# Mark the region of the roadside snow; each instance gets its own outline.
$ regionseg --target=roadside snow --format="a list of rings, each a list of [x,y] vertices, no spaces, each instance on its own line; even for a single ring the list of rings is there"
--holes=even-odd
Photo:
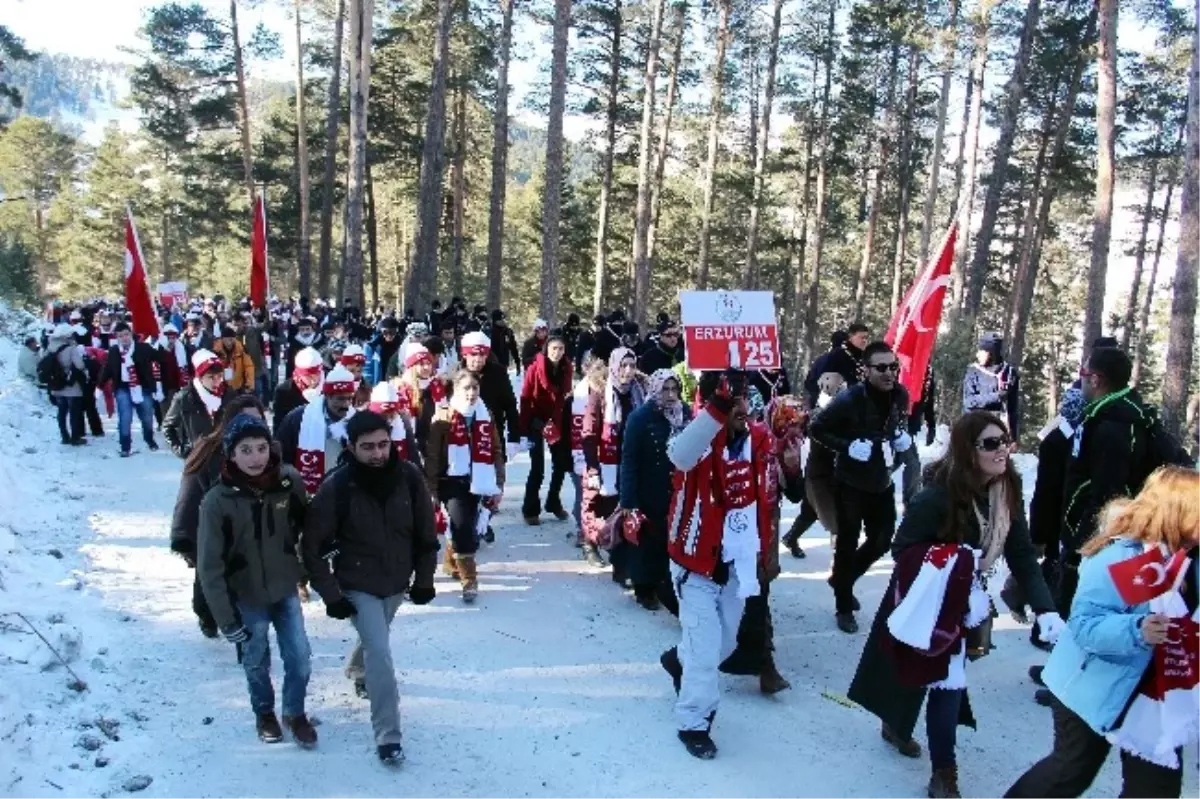
[[[670,683],[657,664],[658,654],[678,640],[677,624],[664,612],[648,615],[601,574],[583,566],[562,522],[525,528],[517,514],[528,458],[514,463],[495,544],[482,552],[480,601],[467,609],[441,575],[434,604],[402,607],[391,637],[401,684],[408,762],[396,773],[375,761],[367,703],[356,698],[341,669],[353,637],[349,624],[326,618],[318,601],[305,608],[314,655],[308,708],[319,719],[320,747],[314,752],[256,741],[242,673],[230,646],[201,638],[190,610],[191,574],[166,546],[180,463],[166,451],[119,460],[114,433],[81,449],[60,448],[51,409],[33,389],[15,381],[14,345],[0,342],[0,796],[125,795],[152,777],[144,796],[489,795],[712,796],[923,796],[928,762],[902,759],[879,740],[877,720],[843,699],[891,565],[883,561],[860,587],[862,635],[844,636],[833,626],[828,539],[818,527],[802,540],[808,559],[783,558],[784,573],[772,588],[778,663],[794,689],[765,699],[751,678],[724,678],[722,708],[714,733],[721,755],[712,763],[698,763],[675,741]],[[1025,667],[1044,658],[1027,644],[1028,631],[1005,617],[996,624],[1000,649],[971,667],[972,698],[981,729],[959,731],[960,782],[968,795],[999,795],[1026,766],[1049,751],[1052,733],[1049,712],[1034,705]],[[15,613],[23,614],[56,645],[78,650],[71,665],[88,686],[74,692],[62,666],[43,670],[53,657]],[[1120,780],[1113,756],[1091,795],[1116,795]],[[1190,761],[1184,795],[1196,795],[1194,758]]]

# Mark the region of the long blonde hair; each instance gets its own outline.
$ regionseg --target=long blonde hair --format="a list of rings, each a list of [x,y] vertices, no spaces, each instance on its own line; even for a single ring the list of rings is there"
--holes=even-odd
[[[1097,518],[1103,521],[1103,532],[1096,536],[1080,550],[1083,555],[1093,555],[1118,536],[1143,542],[1151,545],[1164,544],[1173,552],[1194,546],[1200,533],[1200,474],[1190,469],[1176,466],[1164,466],[1150,475],[1139,494],[1132,499],[1117,499],[1105,506]]]

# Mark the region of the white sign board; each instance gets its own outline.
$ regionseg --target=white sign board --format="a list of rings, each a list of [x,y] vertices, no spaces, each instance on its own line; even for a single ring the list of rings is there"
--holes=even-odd
[[[681,319],[685,341],[688,368],[695,370],[717,370],[731,368],[753,370],[778,368],[782,365],[773,291],[680,291]]]

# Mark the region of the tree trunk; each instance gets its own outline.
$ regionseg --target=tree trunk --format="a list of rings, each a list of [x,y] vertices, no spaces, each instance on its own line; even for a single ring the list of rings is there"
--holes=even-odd
[[[828,205],[828,166],[830,143],[829,113],[836,38],[836,15],[838,4],[837,0],[830,0],[825,47],[823,48],[825,77],[820,106],[820,119],[819,134],[821,138],[821,147],[816,182],[816,204],[814,216],[815,233],[813,262],[807,277],[804,330],[805,351],[811,355],[815,350],[818,324],[817,317]]]
[[[796,347],[793,373],[800,374],[811,353],[806,347],[801,330],[804,326],[806,279],[805,271],[810,213],[812,208],[813,170],[813,159],[816,138],[820,135],[817,118],[818,98],[818,81],[821,62],[820,53],[814,53],[812,82],[813,92],[812,101],[805,124],[805,148],[800,207],[798,213],[800,221],[800,231],[791,249],[793,258],[791,316],[794,328],[789,339],[795,341]],[[784,281],[785,292],[789,284]]]
[[[350,298],[361,308],[363,301],[363,258],[362,245],[368,122],[368,109],[374,0],[351,0],[351,23],[352,67],[350,71],[350,123],[349,168],[347,191],[347,207],[346,254],[343,270],[345,274],[345,285],[341,299]]]
[[[560,199],[563,176],[563,129],[567,76],[567,55],[569,32],[572,20],[572,0],[555,0],[550,92],[548,110],[545,176],[542,210],[542,253],[539,316],[551,323],[555,322],[557,309],[560,233]]]
[[[1200,257],[1200,74],[1200,27],[1195,27],[1193,32],[1188,101],[1187,125],[1177,264],[1173,282],[1174,292],[1171,309],[1170,333],[1167,347],[1162,398],[1163,423],[1167,430],[1182,438],[1191,385],[1197,293],[1197,274]]]
[[[1137,330],[1137,334],[1131,383],[1136,385],[1139,381],[1142,365],[1149,347],[1149,322],[1158,272],[1165,241],[1166,226],[1169,219],[1173,195],[1178,176],[1174,158],[1169,162],[1167,176],[1165,181],[1167,188],[1159,222],[1156,247],[1149,275],[1146,282],[1146,290],[1141,302]],[[1182,152],[1178,145],[1174,152]],[[1181,139],[1185,130],[1180,129]]]
[[[413,308],[418,314],[426,311],[435,294],[439,251],[438,240],[443,198],[443,185],[445,153],[446,91],[449,50],[449,37],[453,13],[451,0],[438,0],[436,30],[431,73],[431,87],[420,166],[417,211],[414,226],[414,254],[406,291],[406,307]]]
[[[171,280],[170,274],[169,245],[169,205],[162,214],[161,227],[162,244],[161,249],[161,281],[168,282]]]
[[[715,60],[713,65],[707,153],[699,249],[695,283],[698,290],[707,289],[709,273],[711,226],[715,187],[721,117],[723,108],[723,94],[725,79],[725,59],[731,35],[732,0],[718,0],[719,10]]]
[[[599,314],[604,303],[611,196],[613,179],[617,120],[620,109],[619,96],[621,77],[622,13],[621,0],[614,0],[612,12],[613,25],[611,43],[605,138],[606,146],[603,158],[601,192],[600,190],[595,261],[593,313]],[[652,48],[657,59],[657,45],[653,44]],[[635,281],[636,285],[636,260],[635,256]]]
[[[251,138],[244,65],[237,14],[237,0],[230,0],[231,27],[237,87],[240,135],[244,173],[251,209],[253,209],[257,194],[253,173]]]
[[[499,44],[497,72],[496,105],[493,112],[493,135],[491,189],[489,211],[486,302],[489,309],[498,308],[501,300],[505,204],[507,183],[509,69],[512,35],[514,0],[499,0],[502,18]]]
[[[898,42],[893,44],[888,70],[888,86],[879,139],[878,153],[874,174],[870,181],[866,201],[868,208],[863,248],[854,296],[851,316],[854,321],[862,321],[866,298],[867,286],[874,247],[874,242],[882,197],[882,184],[891,154],[891,144],[893,117],[895,110],[896,73],[899,59],[900,46]]]
[[[647,259],[653,260],[657,228],[659,223],[664,176],[674,109],[678,88],[678,75],[681,63],[686,17],[686,5],[681,2],[672,6],[674,18],[672,28],[674,38],[671,71],[665,103],[664,117],[657,148],[651,198],[651,217],[646,247]]]
[[[897,170],[899,181],[899,213],[896,225],[895,252],[892,275],[892,289],[890,311],[893,316],[900,303],[904,269],[907,255],[907,240],[910,209],[911,204],[913,121],[916,111],[915,107],[919,72],[918,68],[920,57],[919,53],[914,46],[910,51],[907,95],[905,105],[905,116],[900,145],[900,162]]]
[[[333,211],[340,110],[340,85],[342,66],[343,28],[345,12],[345,0],[338,0],[334,29],[333,68],[329,83],[326,108],[325,145],[322,184],[322,199],[320,245],[318,272],[318,295],[326,299],[329,295],[331,268]]]
[[[780,32],[782,19],[783,0],[773,0],[773,12],[768,49],[767,66],[761,122],[754,169],[754,180],[752,201],[750,212],[747,248],[743,274],[743,286],[749,290],[758,286],[757,252],[759,220],[764,199],[766,161],[769,144],[770,122],[775,91]]]
[[[930,169],[927,182],[919,244],[918,270],[924,267],[928,259],[935,214],[940,171],[943,155],[944,136],[947,122],[949,98],[955,63],[955,54],[957,39],[957,25],[960,0],[950,0],[949,19],[942,33],[943,58],[941,87],[936,114],[937,121],[930,160]]]
[[[1157,174],[1159,166],[1159,159],[1157,155],[1151,159],[1146,180],[1146,200],[1143,210],[1138,240],[1135,253],[1135,262],[1129,297],[1123,320],[1120,338],[1120,348],[1128,352],[1136,317],[1141,283],[1147,249],[1148,233],[1155,209],[1154,201],[1157,188]]]
[[[1118,0],[1098,0],[1099,16],[1099,45],[1097,59],[1097,93],[1096,98],[1097,138],[1096,196],[1090,267],[1088,275],[1083,334],[1085,357],[1090,350],[1092,341],[1102,335],[1104,302],[1111,236],[1115,169],[1115,136],[1117,37]]]
[[[988,267],[991,247],[1003,192],[1008,176],[1010,158],[1017,131],[1020,108],[1024,96],[1027,71],[1040,13],[1041,0],[1029,0],[1025,14],[1021,37],[1001,107],[999,136],[993,152],[993,166],[982,213],[974,254],[967,277],[967,289],[963,311],[973,319],[979,313]]]
[[[299,295],[309,297],[311,289],[311,232],[309,172],[304,81],[304,50],[302,33],[301,0],[295,0],[295,25],[297,52],[296,85],[297,143],[297,156],[299,188],[300,224],[298,255],[298,267]]]
[[[450,292],[452,296],[462,296],[464,292],[463,288],[464,270],[463,264],[465,212],[466,177],[465,168],[468,144],[467,139],[467,91],[465,85],[460,85],[457,91],[454,123],[455,155],[452,172],[453,204],[453,231],[450,276]]]
[[[366,166],[365,184],[367,213],[366,222],[370,268],[371,290],[371,308],[377,307],[379,303],[379,296],[378,253],[376,206],[373,187],[371,163],[368,159]],[[363,313],[366,314],[367,308],[363,307]]]

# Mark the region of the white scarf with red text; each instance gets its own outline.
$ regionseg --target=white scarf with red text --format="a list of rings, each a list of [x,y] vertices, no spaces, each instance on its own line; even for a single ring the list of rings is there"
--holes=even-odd
[[[121,357],[121,378],[128,386],[133,404],[140,405],[144,398],[143,390],[140,384],[133,358],[133,354],[136,349],[136,344],[131,344],[127,351],[119,347],[119,353]]]
[[[481,497],[491,497],[500,493],[495,466],[494,430],[486,405],[478,398],[465,416],[456,408],[451,410],[447,463],[447,475],[451,477],[470,476],[470,490],[473,495]],[[466,420],[468,416],[474,418],[469,431]]]

